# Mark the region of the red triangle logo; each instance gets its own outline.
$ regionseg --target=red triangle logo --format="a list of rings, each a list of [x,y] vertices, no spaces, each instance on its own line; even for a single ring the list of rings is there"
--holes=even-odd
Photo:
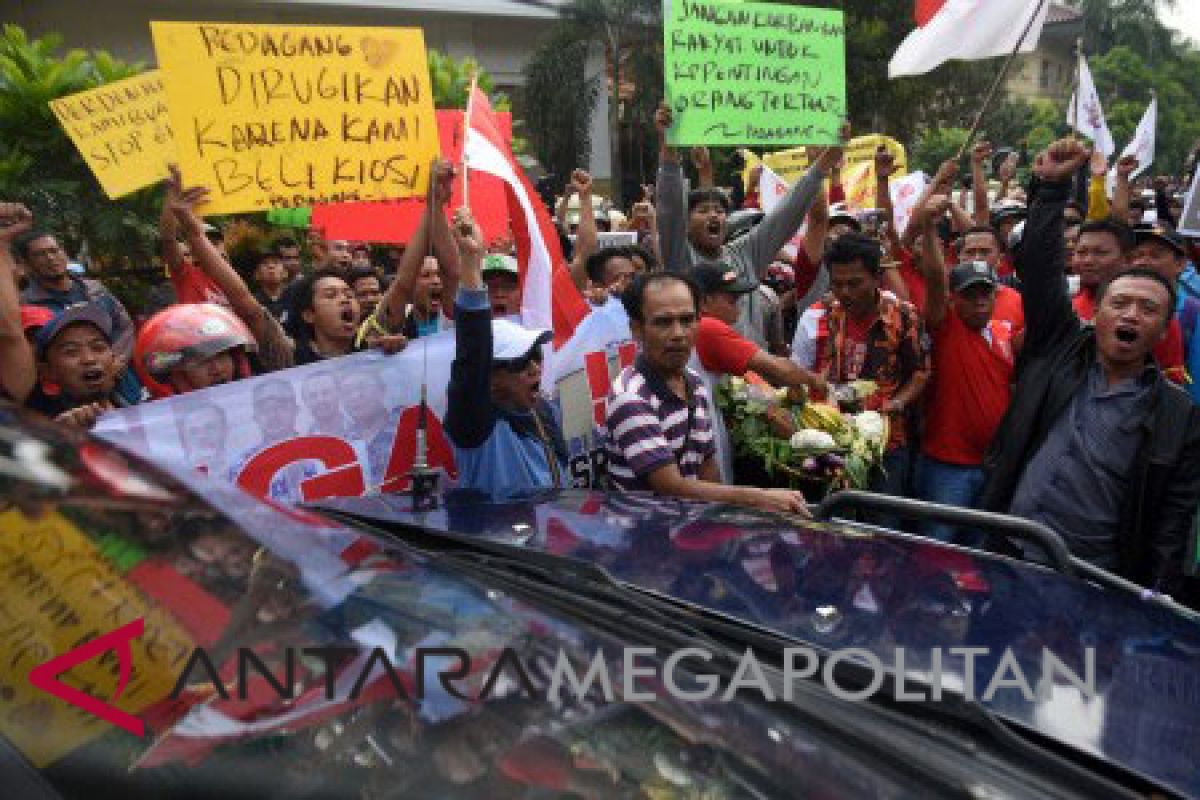
[[[144,632],[144,618],[138,619],[102,635],[72,650],[57,656],[33,668],[29,674],[29,682],[36,688],[60,699],[98,718],[140,737],[145,734],[145,725],[142,720],[57,680],[58,676],[75,666],[112,650],[116,651],[119,662],[119,682],[111,701],[119,699],[130,679],[132,668],[132,657],[131,640],[142,636]]]

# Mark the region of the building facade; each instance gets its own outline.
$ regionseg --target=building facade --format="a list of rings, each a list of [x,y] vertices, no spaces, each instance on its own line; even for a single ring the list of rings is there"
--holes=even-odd
[[[1082,14],[1076,9],[1052,2],[1037,49],[1030,53],[1019,55],[1010,69],[1006,84],[1007,92],[1011,98],[1029,101],[1043,99],[1061,103],[1067,102],[1071,94],[1075,77],[1076,59],[1075,53],[1076,43],[1083,31]]]

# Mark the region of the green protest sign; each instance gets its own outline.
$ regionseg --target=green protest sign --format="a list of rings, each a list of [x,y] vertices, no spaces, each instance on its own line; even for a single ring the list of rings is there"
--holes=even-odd
[[[669,137],[674,145],[755,145],[836,144],[839,125],[846,115],[844,17],[840,10],[791,6],[705,0],[671,0],[664,27],[666,94],[676,118]]]

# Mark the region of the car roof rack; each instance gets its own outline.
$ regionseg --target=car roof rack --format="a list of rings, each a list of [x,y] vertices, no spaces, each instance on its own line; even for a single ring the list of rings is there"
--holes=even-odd
[[[836,517],[845,521],[845,513],[865,511],[888,514],[913,520],[930,521],[968,527],[1012,540],[1033,543],[1045,554],[1045,565],[1066,576],[1081,576],[1109,588],[1130,592],[1178,610],[1183,607],[1171,599],[1071,555],[1062,537],[1046,525],[1026,519],[997,513],[944,505],[908,498],[885,495],[858,490],[842,490],[826,497],[813,512],[817,520],[830,521]]]

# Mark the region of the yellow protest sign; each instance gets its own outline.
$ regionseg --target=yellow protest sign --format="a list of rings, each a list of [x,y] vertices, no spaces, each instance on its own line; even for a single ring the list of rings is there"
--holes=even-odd
[[[891,180],[897,180],[907,175],[907,155],[903,145],[891,138],[878,133],[854,138],[847,143],[841,177],[841,181],[846,197],[845,203],[850,209],[859,210],[874,208],[876,190],[874,164],[874,156],[878,147],[882,145],[893,155],[897,169]],[[749,151],[742,151],[745,168],[742,179],[748,183],[750,171],[757,164],[764,164],[790,184],[799,179],[808,168],[807,148],[801,147],[765,154],[760,158]]]
[[[142,617],[145,634],[129,641],[132,664],[129,680],[118,700],[112,699],[120,682],[120,663],[112,652],[74,665],[59,680],[127,713],[136,714],[169,695],[195,644],[169,613],[155,607],[102,556],[89,539],[69,519],[54,511],[33,519],[17,508],[0,513],[0,628],[0,649],[5,655],[0,670],[0,733],[40,769],[80,746],[116,728],[107,722],[32,686],[28,673],[35,667],[88,641]]]
[[[96,177],[108,197],[114,199],[156,182],[167,175],[166,165],[175,159],[175,149],[161,73],[155,70],[49,102],[50,107]]]
[[[855,167],[862,164],[873,165],[874,154],[880,145],[884,145],[894,157],[897,170],[895,177],[902,177],[907,174],[907,155],[904,147],[893,138],[879,134],[871,134],[854,138],[847,143],[843,171],[843,178]],[[807,147],[798,147],[766,154],[761,157],[761,162],[766,164],[777,174],[789,183],[794,183],[808,169]],[[868,180],[873,180],[874,173],[873,168],[867,171]],[[747,160],[747,174],[752,162]],[[855,171],[856,177],[861,173]]]
[[[423,35],[420,29],[154,22],[150,24],[176,134],[180,165],[186,185],[207,185],[212,195],[203,213],[228,213],[339,202],[388,199],[424,194],[431,162],[440,152]]]

